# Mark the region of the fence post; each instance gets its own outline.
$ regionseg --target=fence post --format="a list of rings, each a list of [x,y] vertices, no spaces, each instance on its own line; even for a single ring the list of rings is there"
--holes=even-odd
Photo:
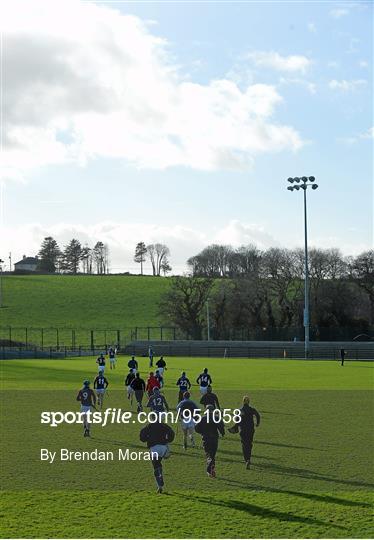
[[[91,341],[91,349],[94,350],[94,331],[92,330],[90,331]]]
[[[12,336],[12,330],[10,325],[9,328],[9,340],[11,344]]]
[[[175,342],[176,338],[176,329],[174,326],[173,331],[173,339]]]
[[[135,327],[135,341],[137,341],[138,337],[138,327]]]
[[[76,345],[76,338],[75,331],[73,328],[72,333],[72,348],[75,349]]]
[[[44,346],[44,330],[45,329],[41,328],[41,347],[43,350]]]
[[[163,328],[161,325],[160,330],[160,336],[162,342],[163,340]]]
[[[150,328],[148,325],[147,330],[147,338],[149,342],[150,340]]]
[[[26,326],[25,331],[25,344],[27,348],[28,342],[28,330]]]
[[[119,349],[120,347],[120,330],[117,330],[117,345]]]

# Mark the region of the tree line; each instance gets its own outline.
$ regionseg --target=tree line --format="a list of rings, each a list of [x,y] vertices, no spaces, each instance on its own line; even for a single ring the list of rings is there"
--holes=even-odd
[[[63,273],[76,274],[80,272],[88,274],[105,274],[109,273],[109,250],[107,245],[99,241],[91,248],[87,245],[83,246],[79,240],[73,239],[68,242],[62,250],[56,240],[51,237],[45,237],[38,252],[38,260],[37,271],[51,273]]]
[[[149,260],[151,264],[153,276],[160,276],[162,272],[165,277],[172,269],[168,258],[170,255],[170,249],[164,244],[160,243],[150,244],[146,246],[144,242],[139,242],[136,246],[135,250],[134,261],[140,264],[141,274],[143,276],[143,266],[146,261]]]
[[[178,277],[174,279],[170,288],[164,295],[160,303],[160,315],[164,323],[175,325],[191,338],[200,340],[207,328],[207,302],[209,302],[211,333],[215,339],[230,339],[233,332],[240,330],[301,328],[303,324],[304,292],[304,251],[276,248],[261,250],[251,245],[235,249],[230,246],[211,245],[187,261],[190,271],[189,277]],[[374,325],[374,250],[370,250],[355,257],[343,257],[338,249],[310,249],[309,257],[311,330],[317,340],[321,328],[350,328],[353,334],[369,331],[369,327]]]

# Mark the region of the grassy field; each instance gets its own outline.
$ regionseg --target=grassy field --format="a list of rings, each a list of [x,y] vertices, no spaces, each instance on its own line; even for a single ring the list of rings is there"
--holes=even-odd
[[[103,329],[108,328],[124,330],[140,326],[159,326],[158,303],[160,296],[168,287],[170,282],[168,278],[156,278],[149,276],[76,276],[16,275],[3,277],[3,299],[5,307],[0,314],[0,326],[29,327],[28,338],[29,343],[40,343],[40,332],[31,328],[70,328]],[[54,345],[56,340],[55,330],[44,330],[44,345]],[[78,344],[89,344],[89,332],[77,332],[76,340]],[[60,344],[71,344],[71,332],[60,331]],[[25,342],[25,333],[23,328],[19,332],[13,331],[12,339]],[[8,338],[8,331],[4,329],[0,337]],[[97,339],[104,344],[104,336],[97,335]],[[107,336],[108,342],[115,339],[115,333],[111,336]]]
[[[222,359],[170,358],[166,379],[165,395],[173,408],[176,401],[175,381],[184,368],[193,382],[203,367],[209,367],[222,408],[236,408],[247,392],[262,415],[261,425],[256,432],[252,469],[247,471],[244,466],[238,436],[228,434],[221,440],[217,458],[217,479],[206,478],[204,453],[200,448],[183,451],[179,432],[172,446],[172,456],[165,463],[166,494],[156,495],[150,462],[40,462],[40,447],[55,451],[62,447],[74,450],[95,449],[117,452],[118,448],[140,450],[145,447],[139,440],[140,424],[93,426],[91,439],[83,439],[80,425],[64,425],[54,428],[39,423],[41,410],[76,410],[75,394],[85,377],[93,379],[96,372],[94,358],[87,359],[0,361],[2,380],[1,450],[3,458],[1,474],[2,491],[0,521],[1,537],[129,538],[189,537],[198,538],[299,537],[369,538],[373,536],[372,513],[373,491],[373,363],[351,362],[342,368],[335,362],[230,359],[226,364]],[[123,389],[126,360],[120,356],[117,371],[106,373],[111,384],[106,406],[129,409]],[[147,371],[146,358],[140,360],[140,371]],[[193,389],[193,397],[199,397],[196,384]]]

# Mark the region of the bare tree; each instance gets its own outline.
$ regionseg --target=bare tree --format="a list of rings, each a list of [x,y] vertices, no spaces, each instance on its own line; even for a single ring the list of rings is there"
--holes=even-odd
[[[170,255],[170,250],[166,245],[159,243],[154,244],[147,245],[147,252],[150,259],[154,276],[160,276],[161,272],[161,268],[164,260],[166,258]]]

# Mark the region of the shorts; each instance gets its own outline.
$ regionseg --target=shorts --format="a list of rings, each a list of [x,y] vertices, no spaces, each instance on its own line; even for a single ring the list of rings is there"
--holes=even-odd
[[[81,412],[87,413],[88,412],[91,410],[91,406],[83,405],[81,405]]]
[[[158,455],[158,459],[165,458],[165,459],[169,457],[170,455],[170,450],[168,445],[164,445],[158,444],[149,448],[150,452],[156,452]]]
[[[187,431],[187,434],[192,434],[195,430],[195,424],[194,420],[192,420],[188,422],[182,421],[181,426],[183,431]]]
[[[98,372],[100,373],[104,373],[105,367],[106,366],[100,366],[99,364],[98,368]]]
[[[101,389],[96,389],[97,394],[103,395],[105,393],[105,389],[103,388]]]
[[[132,373],[135,375],[137,373],[137,369],[136,368],[132,368]]]
[[[163,375],[164,369],[163,367],[159,367],[161,368],[157,368],[160,375]]]
[[[129,384],[127,387],[127,391],[128,395],[132,395],[131,396],[134,394],[134,390]]]
[[[207,393],[207,388],[208,388],[207,386],[205,387],[200,386],[200,393],[203,395]]]
[[[112,364],[116,363],[116,358],[114,357],[115,358],[110,358],[110,363]]]

